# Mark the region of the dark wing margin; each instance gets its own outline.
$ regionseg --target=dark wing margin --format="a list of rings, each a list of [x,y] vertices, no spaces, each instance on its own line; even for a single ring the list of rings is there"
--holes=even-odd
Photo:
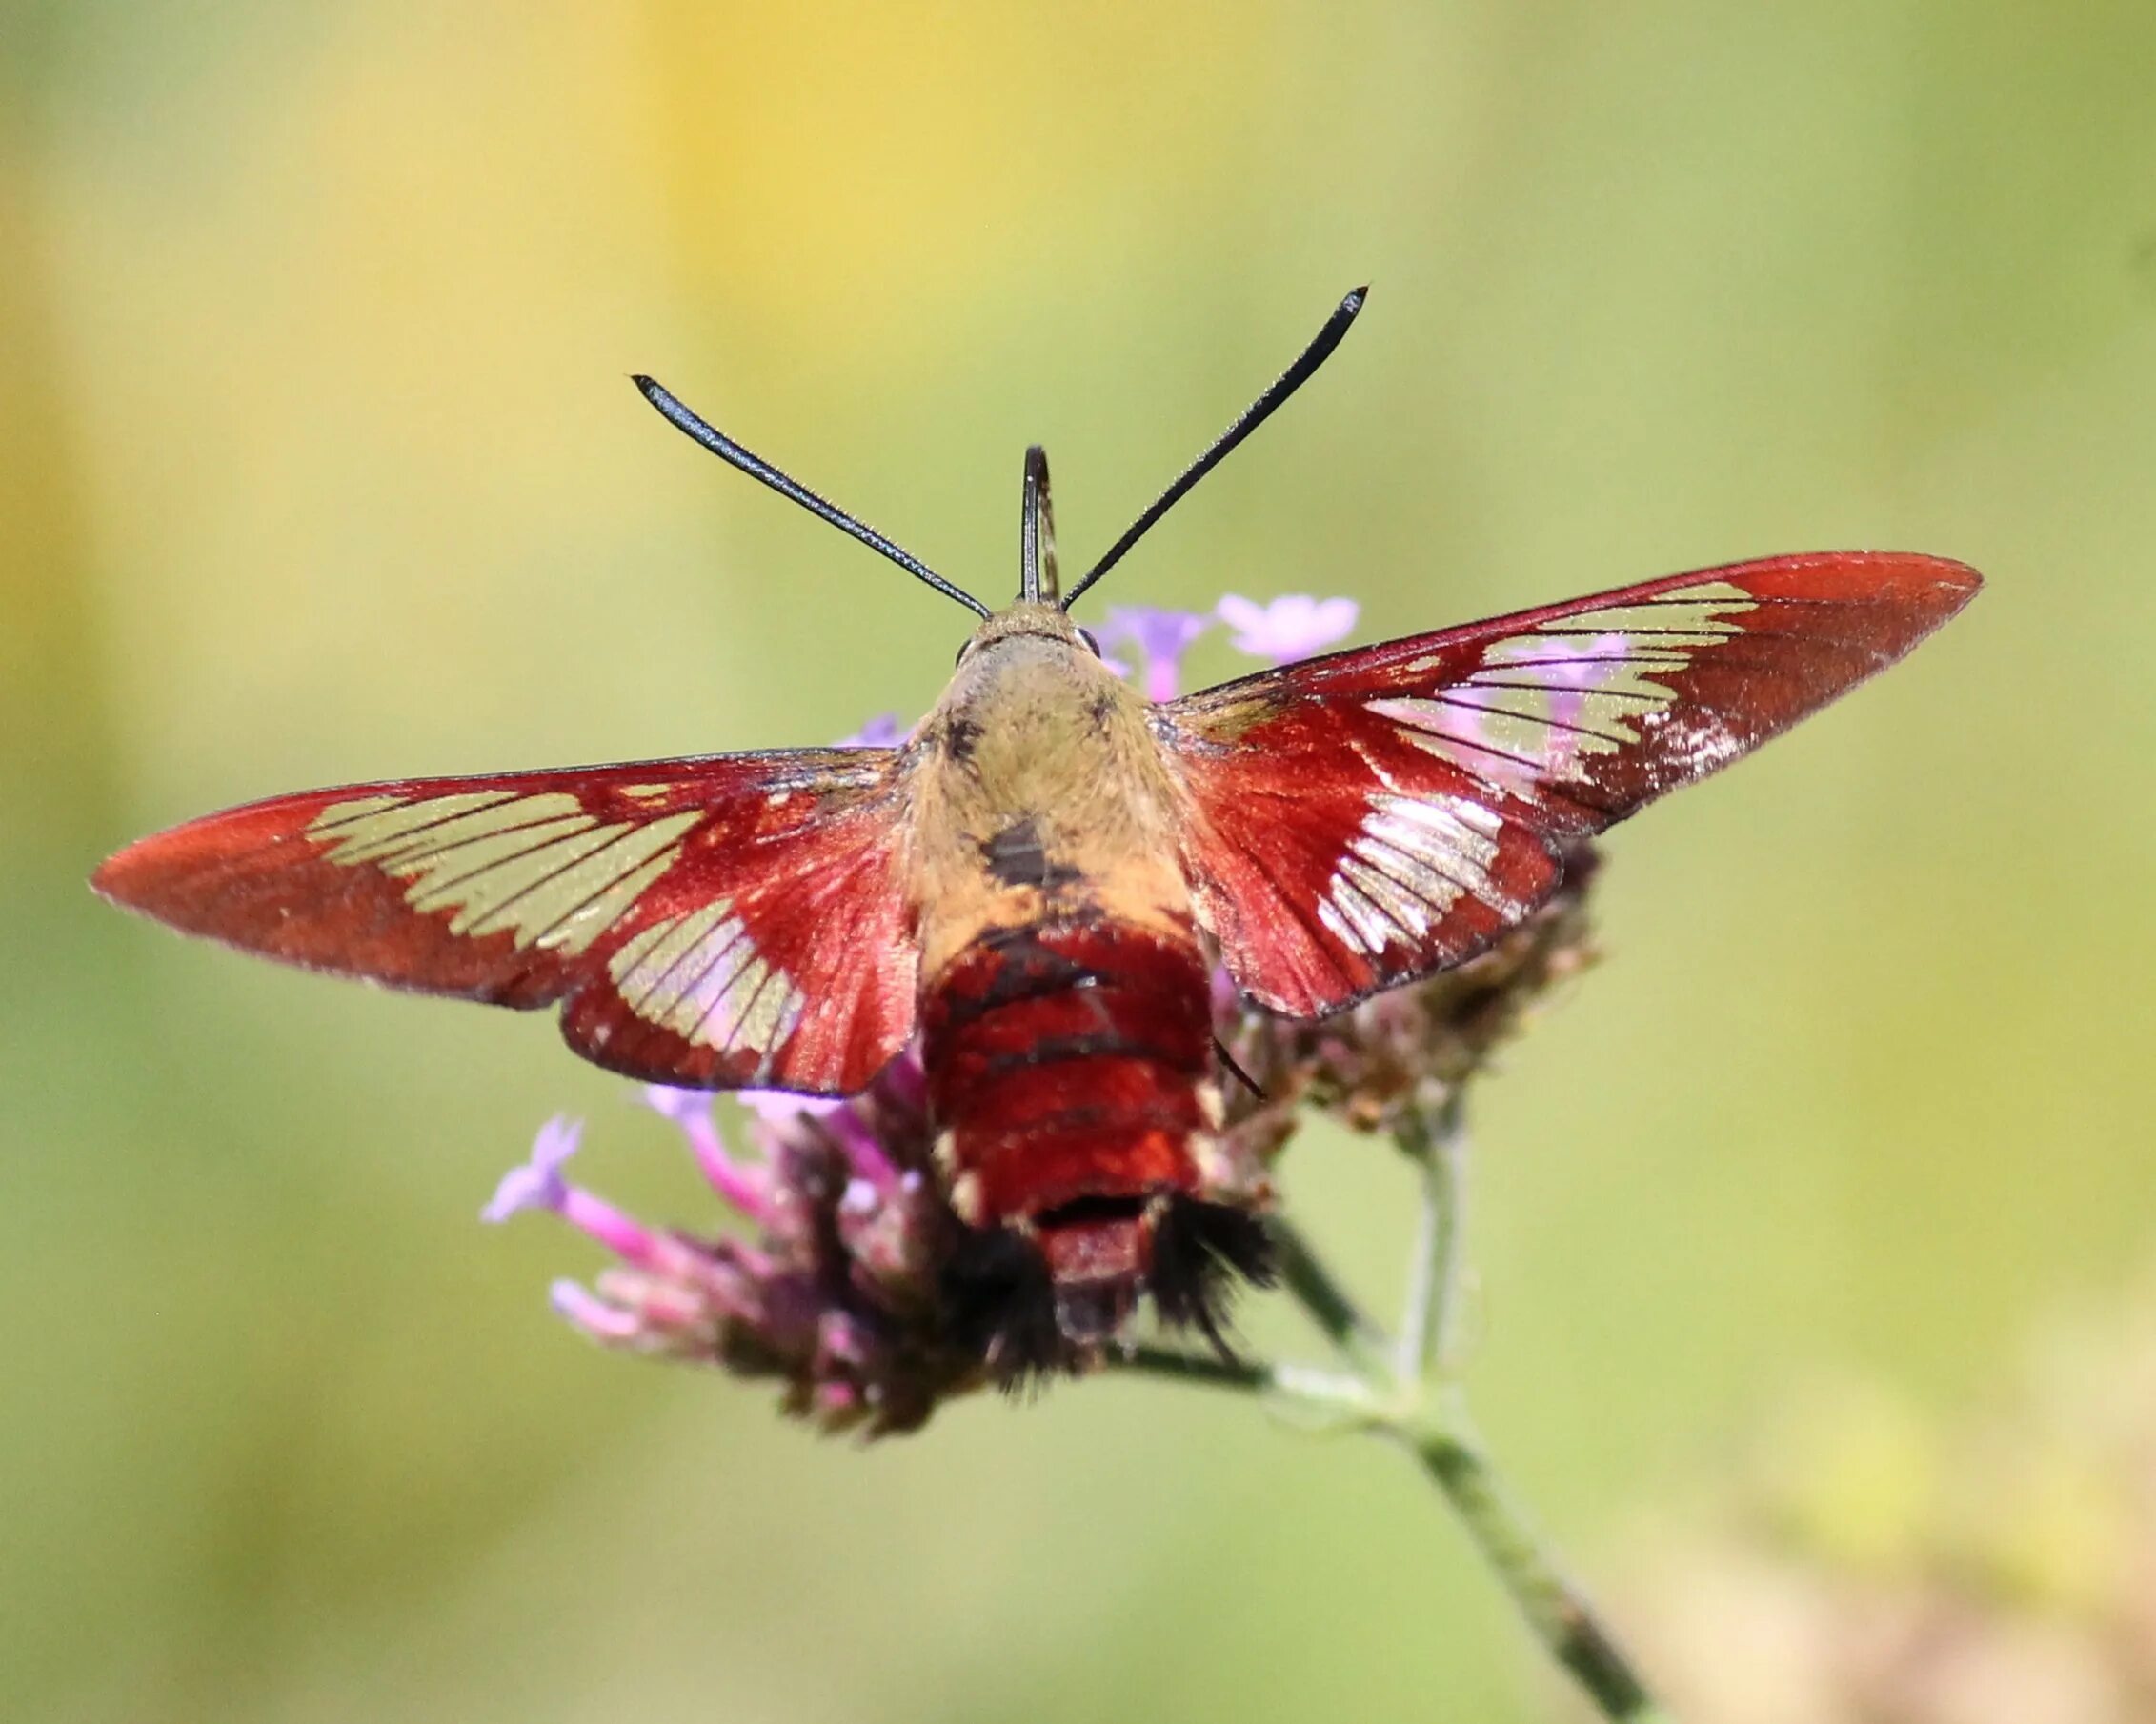
[[[1677,575],[1507,616],[1305,661],[1221,685],[1156,709],[1156,731],[1186,797],[1181,858],[1199,910],[1239,988],[1262,1005],[1296,1016],[1323,1016],[1371,993],[1460,962],[1528,914],[1561,881],[1562,850],[1737,758],[1897,660],[1966,604],[1983,583],[1965,564],[1904,552],[1828,552],[1774,558]]]
[[[496,775],[386,782],[280,796],[192,821],[122,849],[91,876],[97,892],[178,929],[292,964],[399,988],[528,1010],[560,1002],[569,1045],[602,1066],[647,1080],[711,1088],[764,1086],[835,1094],[861,1088],[901,1047],[914,1026],[917,951],[902,870],[906,765],[894,750],[850,749],[776,752]]]

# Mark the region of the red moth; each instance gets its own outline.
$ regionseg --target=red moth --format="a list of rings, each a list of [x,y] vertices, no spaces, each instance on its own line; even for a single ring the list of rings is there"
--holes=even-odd
[[[1351,292],[1299,361],[1158,499],[1066,597],[1059,597],[1045,456],[1025,460],[1020,595],[996,612],[707,425],[649,378],[637,385],[667,418],[707,448],[881,552],[982,617],[941,700],[903,747],[772,752],[465,778],[394,781],[281,796],[194,821],[120,851],[93,877],[99,892],[187,932],[329,972],[523,1009],[559,1003],[569,1046],[613,1071],[675,1085],[843,1093],[861,1089],[917,1030],[952,1206],[973,1231],[948,1289],[956,1317],[999,1372],[1082,1363],[1118,1333],[1143,1292],[1167,1320],[1212,1328],[1228,1270],[1265,1276],[1264,1177],[1222,1151],[1206,935],[1245,994],[1274,1012],[1312,1018],[1463,960],[1520,920],[1558,886],[1564,848],[1727,763],[1899,658],[1972,597],[1981,579],[1963,564],[1910,553],[1823,552],[1732,565],[1285,666],[1155,707],[1117,678],[1066,611],[1169,507],[1318,369],[1362,306]]]

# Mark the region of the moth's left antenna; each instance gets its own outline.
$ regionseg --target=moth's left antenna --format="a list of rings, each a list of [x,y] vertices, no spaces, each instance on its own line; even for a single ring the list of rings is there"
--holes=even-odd
[[[943,578],[878,531],[835,506],[710,425],[652,378],[638,373],[632,378],[642,394],[667,420],[705,449],[888,558],[927,585],[985,618],[993,614],[988,606]]]

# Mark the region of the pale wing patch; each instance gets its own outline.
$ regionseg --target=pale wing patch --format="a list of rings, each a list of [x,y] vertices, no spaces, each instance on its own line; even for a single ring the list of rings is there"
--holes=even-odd
[[[624,1004],[637,1016],[690,1042],[710,1046],[723,1053],[745,1050],[764,1056],[766,1066],[797,1027],[808,1000],[787,972],[759,956],[730,899],[717,899],[691,913],[655,923],[621,947],[609,960],[609,968]]]
[[[486,792],[430,798],[369,797],[331,806],[306,831],[337,866],[370,865],[409,883],[405,901],[421,913],[451,910],[450,931],[460,936],[510,932],[518,950],[534,947],[578,955],[633,907],[643,891],[672,866],[689,831],[704,817],[695,810],[647,822],[602,823],[570,793]]]
[[[1733,619],[1756,608],[1758,601],[1732,583],[1716,581],[1672,591],[1648,599],[1569,613],[1531,631],[1491,641],[1467,677],[1434,695],[1371,701],[1368,711],[1394,723],[1405,739],[1521,800],[1536,801],[1539,783],[1586,780],[1592,757],[1637,746],[1678,698],[1663,677],[1684,670],[1695,656],[1744,632]],[[1407,670],[1436,670],[1444,661],[1435,658]]]
[[[1502,817],[1469,798],[1444,795],[1422,799],[1394,794],[1377,794],[1336,868],[1317,910],[1320,922],[1351,952],[1373,956],[1395,943],[1417,949],[1463,894],[1509,918],[1525,911],[1498,886],[1490,871],[1497,857]]]
[[[1402,738],[1521,801],[1538,801],[1541,785],[1587,779],[1594,757],[1639,745],[1679,696],[1663,678],[1683,670],[1696,655],[1743,632],[1735,621],[1758,602],[1732,583],[1705,582],[1643,600],[1572,612],[1531,630],[1489,642],[1467,676],[1428,695],[1372,700],[1368,712],[1394,724]],[[1390,792],[1371,796],[1367,812],[1334,870],[1318,912],[1321,922],[1350,951],[1373,957],[1394,945],[1418,949],[1464,895],[1510,921],[1529,908],[1502,892],[1492,875],[1503,817],[1470,798],[1448,795],[1418,798]],[[1435,657],[1406,670],[1436,671],[1449,661]]]

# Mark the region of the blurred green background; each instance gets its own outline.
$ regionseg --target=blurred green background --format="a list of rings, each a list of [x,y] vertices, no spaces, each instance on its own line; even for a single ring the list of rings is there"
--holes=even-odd
[[[1325,7],[145,5],[90,0],[0,11],[0,1086],[9,1353],[0,1433],[0,1713],[35,1720],[1478,1718],[1550,1715],[1525,1638],[1434,1499],[1385,1453],[1293,1437],[1229,1399],[1117,1381],[953,1409],[919,1438],[863,1452],[781,1424],[756,1390],[599,1354],[549,1318],[544,1286],[596,1255],[540,1221],[485,1233],[474,1213],[549,1112],[592,1117],[586,1175],[655,1214],[705,1215],[672,1134],[533,1020],[339,987],[185,943],[95,905],[80,882],[99,854],[152,826],[276,790],[353,779],[820,741],[937,694],[965,619],[669,432],[624,380],[640,369],[977,591],[1013,585],[1020,449],[1052,448],[1066,551],[1087,560],[1364,278],[1372,309],[1322,378],[1154,534],[1103,597],[1202,608],[1222,591],[1355,593],[1371,639],[1744,554],[1859,544],[1930,550],[1976,562],[1992,590],[1909,665],[1732,773],[1617,833],[1601,907],[1608,959],[1481,1096],[1479,1397],[1499,1448],[1587,1574],[1807,1371],[1851,1368],[1934,1398],[1981,1383],[2032,1311],[2122,1282],[2156,1241],[2148,1151],[2156,440],[2156,10],[2144,4],[1373,4]],[[1313,1132],[1285,1164],[1297,1211],[1387,1299],[1409,1193],[1380,1150]]]

